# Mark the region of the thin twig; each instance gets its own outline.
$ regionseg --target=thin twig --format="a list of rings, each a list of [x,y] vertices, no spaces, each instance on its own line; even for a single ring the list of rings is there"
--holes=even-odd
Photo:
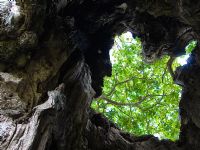
[[[156,101],[156,103],[149,107],[144,109],[140,108],[143,110],[141,111],[147,111],[153,109],[155,106],[160,105],[162,100],[163,100],[164,96],[168,96],[169,95],[165,95],[163,91],[163,94],[159,100],[160,101]]]
[[[116,40],[114,40],[116,44],[118,50],[122,49],[122,48]]]
[[[166,64],[166,68],[164,69],[164,73],[162,75],[162,83],[163,83],[165,75],[166,75],[167,70],[168,66]]]

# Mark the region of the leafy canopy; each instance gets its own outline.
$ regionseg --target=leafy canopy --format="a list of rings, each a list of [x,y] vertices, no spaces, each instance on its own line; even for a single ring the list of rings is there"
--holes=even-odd
[[[92,106],[95,110],[102,113],[118,125],[121,129],[134,134],[135,135],[152,134],[160,138],[168,138],[172,140],[178,139],[179,133],[180,123],[178,113],[179,115],[178,103],[179,105],[180,92],[181,88],[177,85],[174,84],[170,75],[167,70],[166,64],[169,58],[165,57],[158,61],[152,64],[148,64],[143,61],[141,55],[141,43],[139,38],[133,39],[129,32],[120,36],[115,38],[115,43],[112,49],[110,54],[112,63],[112,77],[105,77],[104,81],[103,94],[97,99],[93,100]],[[184,62],[183,57],[173,63],[176,67]],[[194,45],[192,46],[188,46],[190,49],[186,51],[190,52]]]

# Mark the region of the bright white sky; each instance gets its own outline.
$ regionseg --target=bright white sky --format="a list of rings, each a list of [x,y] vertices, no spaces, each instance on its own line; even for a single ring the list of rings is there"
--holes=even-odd
[[[182,66],[186,64],[187,64],[187,59],[188,59],[190,55],[188,53],[187,55],[183,55],[183,56],[177,58],[177,62]]]
[[[5,21],[5,24],[10,24],[11,22],[12,17],[18,17],[20,14],[20,7],[16,5],[16,1],[14,0],[0,0],[0,13],[4,14],[3,15],[2,17]],[[8,10],[10,11],[7,11]]]
[[[109,53],[110,55],[110,59],[112,64],[116,62],[115,61],[116,58],[113,57],[113,51],[116,50],[121,49],[119,48],[123,46],[122,45],[119,39],[117,38],[115,38],[115,42],[112,48]],[[125,32],[127,33],[123,33],[120,37],[122,36],[125,40],[127,44],[131,44],[136,42],[134,38],[132,36],[131,32]]]

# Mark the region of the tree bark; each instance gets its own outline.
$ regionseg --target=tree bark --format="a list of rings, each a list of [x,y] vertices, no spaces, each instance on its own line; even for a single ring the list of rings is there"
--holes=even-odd
[[[182,95],[179,108],[180,110],[181,122],[180,137],[178,141],[160,140],[155,137],[150,135],[146,135],[138,137],[122,131],[114,124],[101,115],[96,113],[90,109],[90,105],[94,97],[100,96],[103,84],[103,76],[111,76],[111,65],[109,55],[109,51],[113,44],[115,35],[119,35],[126,31],[131,31],[133,36],[137,36],[141,39],[143,48],[142,53],[145,61],[150,62],[164,55],[169,55],[173,57],[179,56],[185,53],[184,49],[191,40],[199,41],[200,22],[199,1],[184,0],[176,1],[163,1],[154,0],[150,1],[142,0],[109,0],[105,1],[85,0],[19,0],[13,1],[5,0],[0,3],[0,18],[1,22],[0,31],[0,149],[5,150],[15,150],[19,149],[24,150],[93,150],[110,150],[114,149],[125,150],[200,150],[200,128],[199,78],[200,70],[200,51],[198,43],[189,60],[187,65],[177,68],[174,74],[174,79],[175,83],[183,87]]]

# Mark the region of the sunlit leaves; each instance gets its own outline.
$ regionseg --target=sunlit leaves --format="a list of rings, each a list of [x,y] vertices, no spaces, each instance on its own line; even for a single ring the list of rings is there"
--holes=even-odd
[[[148,64],[143,61],[140,54],[141,52],[141,44],[138,38],[134,39],[129,36],[131,35],[123,35],[120,37],[116,37],[115,41],[116,41],[111,51],[112,69],[112,77],[105,77],[104,81],[103,96],[110,100],[100,98],[93,101],[92,106],[94,108],[99,112],[103,113],[110,119],[116,123],[120,128],[124,130],[132,133],[136,135],[147,134],[153,134],[161,138],[168,138],[174,140],[178,139],[180,124],[178,114],[179,112],[178,107],[180,92],[181,88],[173,83],[172,79],[166,68],[166,64],[169,58],[165,57],[158,61],[153,64]],[[177,61],[175,61],[175,66],[179,65]],[[118,104],[114,104],[113,101],[117,103]],[[122,103],[127,105],[121,105]]]
[[[185,52],[186,50],[186,54],[190,54],[196,45],[197,43],[197,41],[194,41],[194,40],[190,42],[186,48]]]

